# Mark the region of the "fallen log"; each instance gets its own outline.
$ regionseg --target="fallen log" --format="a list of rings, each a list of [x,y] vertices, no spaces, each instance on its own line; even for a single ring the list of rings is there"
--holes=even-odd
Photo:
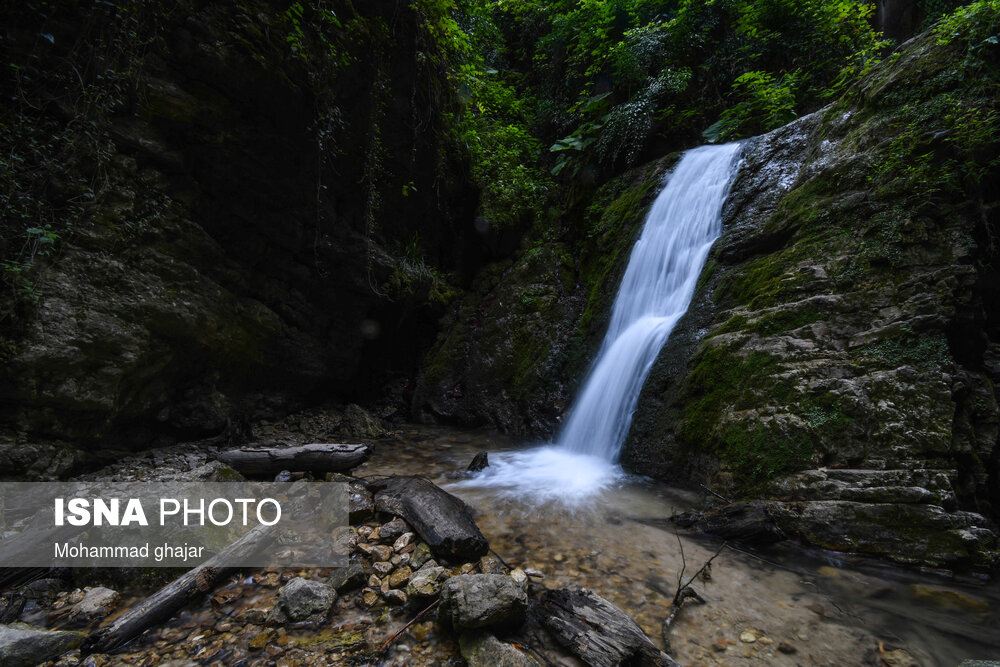
[[[221,452],[218,456],[218,460],[245,475],[275,475],[283,471],[306,471],[316,473],[338,472],[351,469],[365,462],[371,456],[371,447],[363,444],[331,444],[318,443],[289,447],[264,446],[248,447]]]
[[[147,630],[170,619],[179,609],[213,589],[217,583],[239,568],[223,566],[226,562],[235,562],[249,557],[271,541],[276,534],[275,527],[262,525],[256,527],[203,564],[189,571],[165,586],[148,598],[126,612],[108,625],[100,628],[89,635],[81,646],[81,654],[106,653],[124,645]]]
[[[392,477],[369,484],[369,488],[373,491],[376,511],[396,515],[407,521],[427,544],[435,556],[462,562],[477,560],[489,552],[489,545],[473,519],[467,505],[458,498],[448,493],[424,477],[410,476],[406,477]]]
[[[639,667],[679,667],[678,663],[657,648],[633,620],[611,603],[586,589],[547,591],[542,597],[539,608],[542,623],[565,648],[593,667],[617,667],[624,665]]]

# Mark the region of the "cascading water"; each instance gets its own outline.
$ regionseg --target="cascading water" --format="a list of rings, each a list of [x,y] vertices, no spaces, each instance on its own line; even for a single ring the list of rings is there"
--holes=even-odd
[[[574,452],[592,455],[611,461],[615,460],[627,435],[642,386],[663,344],[689,305],[699,276],[712,244],[721,232],[721,211],[733,174],[738,143],[720,146],[704,146],[686,153],[648,213],[641,236],[634,246],[613,306],[610,325],[584,389],[574,404],[557,445]]]
[[[647,215],[642,234],[633,249],[613,306],[609,328],[582,392],[572,406],[570,416],[555,445],[496,457],[481,475],[460,485],[497,487],[518,495],[579,501],[615,480],[621,473],[615,462],[629,430],[640,392],[662,346],[689,305],[712,244],[721,232],[721,210],[736,168],[739,144],[718,146],[705,146],[686,152]]]

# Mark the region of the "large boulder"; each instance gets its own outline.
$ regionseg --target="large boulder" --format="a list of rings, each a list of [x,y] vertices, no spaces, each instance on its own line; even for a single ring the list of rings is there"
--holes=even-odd
[[[306,620],[312,618],[322,618],[328,613],[336,599],[337,593],[332,587],[324,583],[298,577],[291,580],[283,587],[279,591],[276,603],[269,614],[267,620],[269,624],[281,624]]]
[[[25,624],[18,623],[7,625],[0,625],[0,665],[7,667],[31,667],[52,659],[78,646],[83,641],[83,636],[73,632],[36,630]]]
[[[527,595],[513,579],[506,575],[492,574],[470,574],[450,578],[441,589],[441,617],[448,620],[456,629],[475,629],[491,627],[508,628],[516,628],[524,622],[528,604]]]

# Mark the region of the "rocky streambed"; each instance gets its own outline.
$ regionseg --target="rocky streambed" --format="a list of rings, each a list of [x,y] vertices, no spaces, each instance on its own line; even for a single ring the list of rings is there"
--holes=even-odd
[[[573,634],[572,614],[552,622],[569,607],[583,617],[619,608],[622,615],[593,624],[635,629],[633,648],[644,664],[668,664],[664,650],[681,664],[842,665],[848,664],[945,665],[1000,656],[1000,642],[995,631],[1000,592],[989,580],[896,568],[834,552],[806,551],[786,543],[758,548],[722,540],[678,527],[669,517],[711,504],[702,494],[680,492],[641,478],[627,478],[581,505],[536,504],[491,490],[455,485],[478,450],[497,454],[521,446],[494,434],[409,426],[373,443],[372,458],[353,471],[356,486],[384,487],[387,476],[422,475],[464,500],[491,551],[438,555],[413,524],[391,513],[353,508],[350,564],[347,568],[249,571],[221,582],[179,613],[116,651],[83,656],[75,649],[81,635],[62,635],[50,665],[411,665],[582,664],[580,649],[591,643],[560,641],[559,630]],[[20,587],[24,608],[5,607],[3,622],[21,620],[33,627],[85,632],[109,623],[178,573],[89,571],[64,580],[47,576]],[[141,454],[89,475],[93,479],[216,479],[224,469],[212,461],[221,446],[195,443]],[[277,424],[256,425],[256,435],[295,445],[311,441],[325,419],[320,411]],[[687,602],[664,637],[663,622],[671,613],[679,577],[686,581],[718,551],[718,556],[691,584],[705,603]],[[26,639],[33,660],[54,635]],[[617,664],[612,657],[583,653],[591,664]]]

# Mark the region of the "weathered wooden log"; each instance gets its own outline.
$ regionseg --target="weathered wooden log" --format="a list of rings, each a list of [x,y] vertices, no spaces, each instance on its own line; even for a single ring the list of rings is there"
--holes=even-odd
[[[587,589],[565,590],[551,590],[544,594],[539,605],[539,612],[543,624],[565,648],[593,667],[617,667],[624,665],[639,667],[679,667],[678,663],[657,648],[632,619],[614,605]]]
[[[111,623],[91,633],[84,641],[81,647],[81,654],[105,653],[124,645],[147,630],[168,620],[182,607],[213,589],[217,583],[238,568],[224,566],[223,564],[250,557],[271,541],[276,533],[275,527],[262,525],[256,527],[203,564],[189,571],[126,612]]]
[[[392,477],[369,484],[369,488],[373,491],[376,511],[400,516],[407,521],[427,544],[434,555],[454,561],[475,561],[489,552],[489,545],[473,519],[469,508],[463,501],[441,489],[426,478],[415,476],[403,477]]]
[[[252,475],[275,475],[282,471],[306,471],[316,473],[338,472],[351,469],[366,461],[371,456],[371,447],[363,444],[329,444],[317,443],[290,447],[270,446],[254,446],[225,451],[218,455],[217,459],[243,474]]]

